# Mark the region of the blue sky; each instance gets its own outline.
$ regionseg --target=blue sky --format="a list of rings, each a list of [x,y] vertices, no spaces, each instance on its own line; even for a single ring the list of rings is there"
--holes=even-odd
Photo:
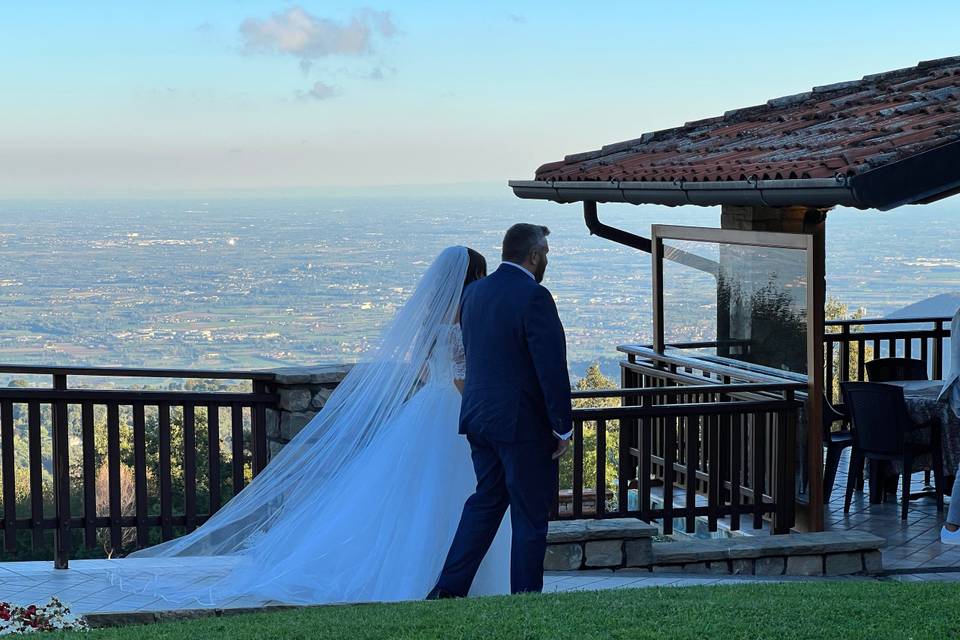
[[[959,54],[960,2],[738,2],[446,2],[283,2],[254,0],[117,2],[55,1],[5,4],[0,22],[0,123],[0,197],[169,194],[238,189],[484,182],[530,177],[537,165],[576,152],[820,85],[914,64],[920,60]]]

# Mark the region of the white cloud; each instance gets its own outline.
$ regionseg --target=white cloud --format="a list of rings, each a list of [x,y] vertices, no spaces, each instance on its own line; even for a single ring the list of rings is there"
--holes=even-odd
[[[273,13],[267,18],[248,18],[242,22],[239,29],[243,44],[243,50],[250,54],[260,53],[290,56],[297,59],[301,71],[306,75],[313,74],[317,60],[325,58],[350,56],[359,57],[373,53],[378,42],[393,37],[398,33],[390,13],[367,8],[356,10],[348,20],[342,21],[315,16],[299,6],[293,6],[285,10]],[[324,82],[316,82],[309,90],[295,92],[299,99],[325,100],[340,94],[337,88]],[[385,67],[382,63],[364,76],[375,80],[382,79],[396,71],[391,67]]]
[[[290,55],[300,59],[302,67],[309,69],[311,60],[329,56],[359,56],[372,53],[376,38],[390,38],[397,34],[390,12],[367,9],[357,10],[346,23],[316,16],[296,5],[284,11],[274,13],[266,19],[248,18],[239,27],[245,50],[250,53],[276,53]]]
[[[381,65],[373,68],[366,76],[367,79],[372,80],[383,80],[396,74],[396,68],[389,66]]]
[[[311,89],[305,92],[301,91],[297,91],[297,96],[301,99],[306,100],[310,99],[315,100],[326,100],[334,97],[338,95],[337,89],[333,86],[317,80],[311,88]]]

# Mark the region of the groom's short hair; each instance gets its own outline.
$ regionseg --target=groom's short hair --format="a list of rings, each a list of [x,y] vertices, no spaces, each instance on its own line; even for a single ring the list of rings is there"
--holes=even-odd
[[[550,234],[550,230],[545,226],[526,223],[517,223],[510,227],[506,233],[502,245],[502,260],[521,264],[526,260],[532,250],[546,245],[546,237]]]

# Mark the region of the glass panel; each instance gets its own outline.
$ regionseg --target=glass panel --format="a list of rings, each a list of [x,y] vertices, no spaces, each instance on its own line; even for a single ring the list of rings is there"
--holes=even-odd
[[[701,354],[733,359],[762,367],[806,375],[806,358],[807,292],[805,251],[796,249],[664,239],[663,283],[664,339],[668,345],[680,343]]]

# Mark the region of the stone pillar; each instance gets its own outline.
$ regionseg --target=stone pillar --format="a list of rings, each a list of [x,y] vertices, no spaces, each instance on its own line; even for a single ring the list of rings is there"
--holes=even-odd
[[[333,391],[351,369],[351,365],[332,365],[312,367],[289,367],[276,370],[274,384],[279,400],[277,409],[267,409],[267,419],[266,432],[268,443],[268,460],[275,455],[298,433],[303,429],[324,405]]]
[[[723,205],[721,209],[721,228],[728,229],[750,231],[763,231],[793,233],[810,233],[822,221],[826,211],[804,207],[775,207],[753,206]]]

